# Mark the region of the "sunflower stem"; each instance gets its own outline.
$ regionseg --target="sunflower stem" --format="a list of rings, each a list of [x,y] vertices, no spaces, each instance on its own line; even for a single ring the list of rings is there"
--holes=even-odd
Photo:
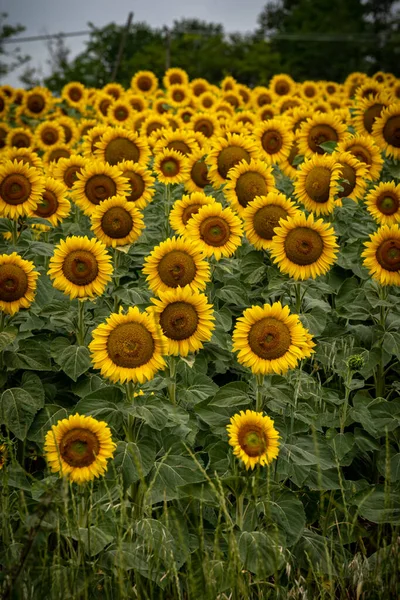
[[[169,375],[168,390],[169,398],[172,404],[176,406],[176,370],[177,364],[176,360],[174,356],[170,356],[168,361],[169,365]]]
[[[18,221],[16,220],[12,220],[12,245],[15,246],[17,245],[18,239]]]
[[[296,313],[299,314],[301,310],[302,298],[302,287],[301,282],[296,282],[295,285],[295,299]]]
[[[263,407],[263,391],[264,375],[262,374],[257,374],[256,377],[256,412],[261,412]]]
[[[344,430],[347,416],[347,412],[349,403],[349,398],[351,389],[350,385],[352,380],[353,374],[352,368],[348,367],[347,372],[345,383],[345,398],[344,400],[342,416],[340,420],[340,434],[344,433]]]
[[[78,303],[78,323],[76,335],[76,339],[79,346],[84,346],[85,332],[84,312],[85,310],[85,300],[80,300],[79,298]]]
[[[119,307],[120,305],[120,301],[117,297],[115,293],[120,283],[120,277],[116,275],[120,265],[120,252],[116,249],[114,249],[113,257],[114,279],[114,300],[113,311],[114,313],[118,312]]]
[[[127,420],[127,427],[125,431],[126,438],[128,442],[135,442],[135,416],[128,413]],[[129,404],[134,405],[136,386],[132,381],[128,381],[125,386],[126,392],[126,399]]]
[[[375,377],[376,389],[376,397],[384,397],[385,391],[385,374],[383,358],[383,344],[381,341],[380,348],[380,359],[378,364]],[[387,313],[387,308],[381,305],[380,308],[379,324],[385,333],[386,329]],[[380,286],[379,292],[379,296],[381,300],[386,300],[388,295],[388,291],[387,287]]]
[[[165,232],[166,238],[170,237],[171,235],[171,230],[169,220],[169,216],[171,205],[171,199],[172,195],[171,184],[166,184],[165,187],[164,207],[165,209]]]
[[[2,310],[0,318],[0,334],[3,330],[5,325],[6,312],[5,314]]]

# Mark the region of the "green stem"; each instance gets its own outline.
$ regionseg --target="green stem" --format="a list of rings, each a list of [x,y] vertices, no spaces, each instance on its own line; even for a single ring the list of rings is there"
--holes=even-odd
[[[302,298],[302,293],[301,282],[296,282],[295,285],[295,299],[296,313],[299,314],[301,310]]]
[[[171,205],[171,201],[172,195],[171,184],[166,184],[165,187],[164,207],[165,211],[165,232],[166,238],[170,237],[171,235],[171,229],[169,221],[169,216]]]
[[[383,343],[381,343],[380,352],[380,358],[379,362],[377,366],[375,377],[376,391],[376,397],[384,397],[385,391],[385,373],[383,361]],[[383,336],[386,330],[387,308],[381,305],[380,307],[379,324],[383,330]],[[379,296],[381,300],[386,300],[388,295],[388,291],[387,287],[381,286],[379,290]]]
[[[262,374],[257,374],[256,377],[256,412],[261,412],[263,407],[263,391],[264,375]]]
[[[17,245],[19,235],[18,234],[18,222],[17,220],[13,220],[12,223],[12,245],[15,246]]]
[[[78,325],[76,335],[76,339],[79,346],[84,346],[85,330],[84,316],[85,306],[85,300],[78,300]]]
[[[114,300],[113,311],[114,313],[118,312],[120,304],[120,300],[117,298],[115,293],[120,283],[120,277],[116,275],[118,268],[119,270],[121,253],[116,249],[114,249],[113,259],[114,277]]]
[[[135,416],[128,413],[127,420],[127,427],[125,432],[127,441],[130,442],[135,442]],[[128,381],[125,386],[126,390],[126,398],[127,402],[133,405],[135,396],[136,385],[132,381]]]
[[[236,514],[236,522],[239,529],[241,532],[243,529],[244,513],[243,509],[244,505],[244,496],[245,495],[241,494],[237,497]]]
[[[6,313],[2,312],[1,311],[0,322],[0,331],[1,333],[4,329],[6,316]]]
[[[177,362],[175,356],[169,356],[169,375],[168,390],[169,398],[172,404],[176,406],[176,372]]]
[[[344,433],[344,430],[347,416],[348,404],[349,406],[350,386],[353,375],[353,371],[348,368],[345,383],[345,398],[343,406],[343,410],[342,415],[340,421],[340,433]]]

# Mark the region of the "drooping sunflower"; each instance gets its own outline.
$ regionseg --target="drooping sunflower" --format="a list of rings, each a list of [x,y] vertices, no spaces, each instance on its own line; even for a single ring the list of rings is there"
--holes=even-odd
[[[381,150],[384,150],[387,156],[392,157],[396,160],[400,158],[400,101],[383,109],[379,117],[375,121],[372,129],[372,133],[374,140]]]
[[[303,280],[310,277],[314,279],[319,276],[327,273],[334,263],[338,251],[338,247],[333,227],[321,219],[315,221],[312,213],[308,217],[303,213],[280,222],[279,227],[275,229],[275,233],[271,245],[271,257],[278,266],[281,272],[287,274],[297,280]]]
[[[213,197],[205,195],[203,192],[194,192],[189,195],[183,195],[181,199],[175,201],[175,202],[169,216],[169,220],[172,228],[175,230],[178,235],[185,235],[187,223],[191,217],[199,211],[202,206],[214,203],[215,201]]]
[[[95,155],[101,160],[111,165],[115,165],[125,160],[129,160],[141,164],[145,165],[148,161],[150,153],[148,145],[146,141],[136,133],[128,131],[120,126],[115,128],[108,128],[107,130],[96,143]]]
[[[244,135],[228,133],[225,138],[221,137],[215,139],[210,147],[206,158],[206,162],[209,166],[209,170],[208,177],[217,188],[226,182],[227,176],[230,169],[243,160],[250,162],[251,158],[258,158],[259,153],[256,145],[253,139]]]
[[[37,119],[41,119],[51,108],[53,101],[52,95],[48,89],[43,87],[35,87],[28,91],[27,91],[23,99],[21,107],[24,113],[28,116]]]
[[[187,158],[182,153],[175,150],[164,149],[155,155],[153,169],[156,174],[158,179],[161,183],[168,184],[182,183],[188,179],[189,179],[189,168]]]
[[[250,243],[258,250],[262,249],[267,250],[270,248],[274,230],[279,224],[280,219],[285,219],[296,216],[300,212],[296,205],[283,194],[276,191],[269,193],[265,196],[256,197],[246,208],[240,215],[244,222],[244,228],[245,234]]]
[[[214,326],[213,306],[208,303],[206,295],[192,290],[188,286],[159,293],[159,299],[152,298],[153,306],[150,310],[155,317],[168,341],[167,352],[170,355],[186,356],[190,353],[195,352],[203,347],[203,343],[211,339]]]
[[[87,163],[87,159],[79,155],[73,154],[68,158],[61,158],[57,161],[56,165],[53,169],[53,177],[58,180],[62,182],[68,189],[72,188],[74,183],[78,180],[77,174],[80,173]]]
[[[390,226],[395,224],[400,223],[400,184],[396,185],[394,181],[388,182],[381,182],[370,191],[366,197],[366,208],[375,220],[381,225],[386,225]]]
[[[124,124],[128,121],[133,117],[135,112],[128,100],[124,98],[122,98],[113,101],[109,106],[107,110],[107,119],[110,124],[117,126]]]
[[[193,135],[189,131],[182,129],[178,129],[174,131],[170,130],[161,130],[161,135],[154,147],[154,155],[165,149],[170,150],[175,150],[182,153],[183,155],[188,156],[194,151],[199,149],[198,143]]]
[[[154,94],[158,87],[158,81],[156,77],[153,72],[149,71],[139,71],[131,78],[131,87],[134,92],[138,94],[142,94],[146,96],[150,96]]]
[[[85,108],[87,97],[87,91],[85,87],[82,83],[73,81],[65,85],[62,90],[61,97],[72,107],[82,112]]]
[[[279,301],[272,304],[266,304],[262,307],[254,306],[245,310],[242,317],[238,318],[232,335],[233,351],[239,352],[237,358],[239,363],[250,368],[254,374],[284,374],[290,369],[296,368],[299,361],[312,355],[314,344],[310,339],[309,333],[300,322],[298,315],[290,313],[288,306],[283,307]]]
[[[228,174],[227,184],[224,189],[224,193],[227,200],[233,209],[240,215],[243,211],[254,198],[258,196],[265,196],[270,192],[275,191],[275,180],[272,171],[272,167],[267,165],[261,160],[250,159],[250,162],[242,161],[231,168]]]
[[[24,127],[19,127],[10,129],[6,137],[6,146],[10,148],[33,148],[35,144],[35,137],[28,128]]]
[[[31,167],[34,167],[39,170],[39,171],[43,169],[43,162],[37,153],[32,150],[28,148],[9,148],[3,151],[1,156],[3,161],[12,161],[16,160],[25,164]]]
[[[373,138],[369,136],[354,135],[348,137],[337,146],[336,151],[339,152],[349,152],[355,156],[357,160],[366,164],[367,165],[369,174],[368,178],[374,181],[379,179],[383,165],[383,161],[379,147],[374,142]]]
[[[141,209],[145,208],[152,200],[155,193],[154,183],[155,179],[146,167],[132,161],[122,161],[118,166],[122,173],[122,177],[127,179],[130,187],[130,192],[125,194],[126,199],[133,204],[136,208]]]
[[[306,159],[299,167],[297,171],[297,178],[294,184],[294,195],[304,206],[308,211],[312,211],[317,215],[332,213],[335,207],[335,197],[339,192],[339,179],[341,175],[341,165],[330,155],[321,155],[315,154],[312,158]]]
[[[190,239],[197,243],[199,247],[206,257],[214,256],[216,260],[233,255],[237,248],[241,245],[242,241],[243,230],[241,221],[237,215],[229,208],[223,208],[221,204],[214,202],[214,203],[204,206],[188,221],[185,235],[185,239]]]
[[[33,211],[33,215],[40,218],[46,219],[55,227],[70,214],[71,206],[69,200],[65,197],[67,190],[66,186],[51,177],[44,177],[44,189],[40,199],[36,207]]]
[[[277,74],[271,78],[269,88],[275,95],[279,96],[283,96],[292,95],[296,90],[297,85],[291,77],[286,74]]]
[[[301,154],[307,157],[312,157],[314,153],[321,154],[326,153],[320,145],[329,141],[339,143],[345,139],[349,135],[346,127],[333,111],[328,113],[317,113],[301,125],[298,134],[298,145]]]
[[[400,229],[398,224],[389,226],[384,224],[378,231],[370,235],[370,240],[364,243],[365,249],[361,255],[364,259],[363,265],[369,270],[371,276],[382,285],[400,285]]]
[[[98,239],[108,246],[114,247],[132,244],[138,239],[145,226],[141,212],[130,202],[125,197],[119,196],[115,196],[107,200],[103,201],[100,205],[96,207],[91,216],[92,229]]]
[[[40,123],[37,127],[35,131],[35,140],[36,146],[42,150],[47,150],[52,147],[61,143],[65,143],[65,135],[63,127],[56,122],[47,120]]]
[[[89,240],[88,237],[71,236],[61,241],[55,248],[54,253],[50,260],[48,273],[53,282],[53,286],[57,289],[70,296],[71,299],[78,298],[92,298],[103,294],[112,274],[113,270],[110,257],[104,244],[94,238]]]
[[[390,102],[388,98],[383,94],[379,94],[378,96],[360,99],[354,107],[353,112],[352,122],[357,133],[361,135],[368,135],[372,134],[372,128],[377,118],[381,116],[382,110],[388,106]]]
[[[279,450],[279,432],[275,429],[273,420],[261,412],[246,410],[232,416],[227,427],[229,438],[229,443],[233,448],[233,454],[239,458],[244,463],[246,470],[253,469],[258,464],[262,466],[268,465],[278,456]]]
[[[12,219],[18,219],[19,216],[30,216],[40,200],[44,187],[43,177],[40,171],[34,167],[29,167],[26,163],[16,161],[6,161],[0,167],[0,216]]]
[[[342,203],[340,198],[349,198],[357,202],[363,198],[366,190],[368,177],[368,169],[366,165],[355,158],[354,155],[349,152],[335,152],[332,156],[340,165],[340,185],[343,189],[337,193],[337,198],[336,203],[340,206]]]
[[[46,434],[44,446],[45,455],[52,472],[59,473],[74,482],[81,484],[103,475],[107,469],[107,460],[113,457],[116,445],[112,440],[111,432],[107,424],[103,421],[99,421],[90,416],[82,416],[77,413],[59,421]]]
[[[23,259],[15,252],[9,255],[4,254],[0,256],[0,310],[7,314],[13,315],[23,308],[28,308],[34,300],[39,273],[35,269],[35,265],[30,261]]]
[[[166,352],[167,343],[160,327],[149,313],[141,313],[136,306],[129,308],[127,313],[111,314],[105,323],[100,324],[92,333],[92,340],[89,347],[94,368],[100,369],[102,375],[114,382],[124,383],[130,381],[142,383],[147,380],[151,380],[155,376],[156,372],[165,368],[166,364],[163,356]]]
[[[96,206],[106,199],[116,195],[123,196],[129,193],[129,184],[126,178],[123,177],[120,168],[98,160],[98,161],[89,162],[78,172],[76,172],[77,179],[73,185],[72,190],[72,197],[76,204],[83,210],[86,215],[90,216]]]
[[[149,286],[154,293],[158,293],[173,288],[189,286],[194,291],[203,290],[210,279],[210,267],[198,245],[190,240],[177,237],[171,237],[157,245],[153,250],[145,259],[142,273],[147,276],[147,282]]]
[[[210,185],[210,181],[208,177],[208,168],[204,159],[205,155],[205,149],[201,149],[194,152],[187,157],[187,162],[189,169],[189,178],[184,183],[185,188],[188,192],[203,191],[206,185]]]

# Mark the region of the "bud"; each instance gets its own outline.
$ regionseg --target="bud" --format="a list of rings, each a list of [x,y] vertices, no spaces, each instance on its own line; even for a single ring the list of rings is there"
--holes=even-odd
[[[348,358],[347,362],[347,366],[350,370],[355,371],[362,369],[365,363],[364,358],[362,355],[356,354],[358,355],[353,355]]]

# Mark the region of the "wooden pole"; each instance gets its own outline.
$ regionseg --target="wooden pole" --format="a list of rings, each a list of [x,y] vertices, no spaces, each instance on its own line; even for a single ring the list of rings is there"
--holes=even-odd
[[[123,53],[124,48],[126,43],[126,40],[133,17],[133,12],[130,12],[128,16],[127,22],[122,34],[118,50],[117,56],[112,73],[111,77],[111,81],[115,81]]]

